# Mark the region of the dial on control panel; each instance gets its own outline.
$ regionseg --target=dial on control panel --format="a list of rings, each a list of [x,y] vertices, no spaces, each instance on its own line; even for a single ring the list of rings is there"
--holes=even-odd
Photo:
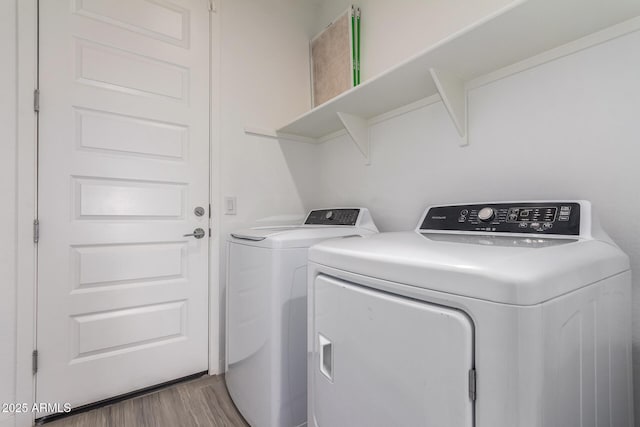
[[[493,208],[489,207],[483,207],[478,213],[478,219],[479,219],[484,222],[487,222],[491,220],[495,217],[495,212]]]

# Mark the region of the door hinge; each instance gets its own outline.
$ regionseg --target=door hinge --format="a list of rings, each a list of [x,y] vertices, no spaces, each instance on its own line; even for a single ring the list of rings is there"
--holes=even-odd
[[[39,353],[38,355],[38,350],[34,350],[32,354],[32,369],[34,376],[38,371],[38,359]]]
[[[209,211],[209,219],[211,219],[212,215],[211,204],[208,205]]]
[[[477,374],[475,369],[470,369],[469,372],[468,376],[469,380],[469,396],[472,401],[475,401],[477,397],[476,385],[477,379]]]
[[[39,89],[35,89],[34,92],[34,103],[33,107],[35,112],[39,112],[40,110],[40,93]]]
[[[210,227],[208,230],[209,237],[213,236],[212,235],[212,230]]]
[[[214,12],[216,12],[216,6],[214,0],[209,0],[209,11]]]
[[[39,242],[40,232],[39,220],[37,219],[36,218],[33,222],[33,241],[34,243],[38,243]]]

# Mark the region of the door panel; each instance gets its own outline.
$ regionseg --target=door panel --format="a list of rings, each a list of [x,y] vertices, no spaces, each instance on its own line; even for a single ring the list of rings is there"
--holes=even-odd
[[[473,427],[473,403],[469,396],[469,371],[473,366],[473,329],[469,318],[459,311],[416,301],[350,284],[321,274],[313,281],[311,313],[313,347],[310,368],[311,391],[310,425],[322,427],[426,426]]]
[[[172,159],[180,161],[185,161],[188,128],[185,126],[115,114],[75,108],[79,148],[93,150],[102,150],[113,154]]]
[[[193,208],[209,204],[209,16],[207,0],[41,0],[40,6],[39,218],[42,232],[39,245],[38,326],[39,368],[36,400],[44,402],[69,402],[75,407],[206,370],[208,366],[208,238],[182,237],[198,227],[208,230],[208,218],[195,216]]]
[[[122,1],[89,0],[76,0],[73,7],[75,13],[89,17],[147,35],[159,40],[187,47],[189,40],[189,10],[179,5],[159,1],[146,3],[138,1],[128,2],[124,8]]]

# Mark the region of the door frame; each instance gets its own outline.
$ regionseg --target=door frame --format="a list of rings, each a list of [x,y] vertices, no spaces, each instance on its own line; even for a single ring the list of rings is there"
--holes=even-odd
[[[33,220],[37,218],[38,182],[37,156],[38,152],[38,121],[34,106],[34,91],[38,86],[38,0],[15,0],[17,5],[17,121],[16,125],[18,150],[16,162],[17,166],[16,232],[17,236],[16,257],[16,308],[16,403],[26,403],[31,407],[35,401],[37,379],[32,370],[32,352],[36,350],[37,336],[36,322],[37,310],[37,246],[33,242]],[[220,73],[219,41],[220,37],[219,15],[214,7],[210,15],[210,98],[209,137],[210,151],[209,178],[212,234],[210,238],[208,290],[209,294],[209,375],[216,375],[224,372],[220,355],[221,345],[220,317],[221,309],[219,253],[221,244],[220,235],[220,208],[216,202],[220,197],[219,155],[220,151],[219,123],[220,109],[219,103]],[[15,427],[33,426],[36,416],[34,412],[15,414]]]
[[[16,308],[16,403],[27,403],[30,407],[35,401],[35,392],[36,380],[32,370],[32,354],[36,345],[36,305],[37,253],[36,246],[33,242],[33,222],[37,214],[37,117],[33,107],[34,90],[37,86],[38,79],[37,42],[38,27],[37,18],[37,0],[16,0],[17,6],[17,124],[17,192],[16,209],[17,213],[16,236],[17,240],[16,255]],[[16,414],[15,421],[16,426],[31,426],[35,419],[35,414],[29,412]]]
[[[220,170],[221,172],[220,152],[221,143],[220,136],[220,110],[221,76],[220,57],[221,47],[220,1],[208,0],[210,8],[209,18],[210,72],[210,133],[210,192],[211,236],[209,240],[209,351],[209,375],[219,375],[225,373],[224,348],[221,341],[224,324],[224,309],[225,297],[221,290],[221,283],[220,254],[225,241],[220,235],[222,211],[221,204],[217,202],[222,199]]]

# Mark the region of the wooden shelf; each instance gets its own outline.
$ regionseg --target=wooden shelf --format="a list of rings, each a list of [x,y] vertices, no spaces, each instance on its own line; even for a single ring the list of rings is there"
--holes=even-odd
[[[345,128],[367,160],[369,158],[367,120],[430,96],[440,94],[464,145],[467,141],[466,98],[466,82],[545,52],[640,15],[640,0],[525,0],[518,1],[477,23],[432,46],[409,60],[315,108],[276,130],[274,135],[288,139],[298,139],[305,142],[313,142]]]

